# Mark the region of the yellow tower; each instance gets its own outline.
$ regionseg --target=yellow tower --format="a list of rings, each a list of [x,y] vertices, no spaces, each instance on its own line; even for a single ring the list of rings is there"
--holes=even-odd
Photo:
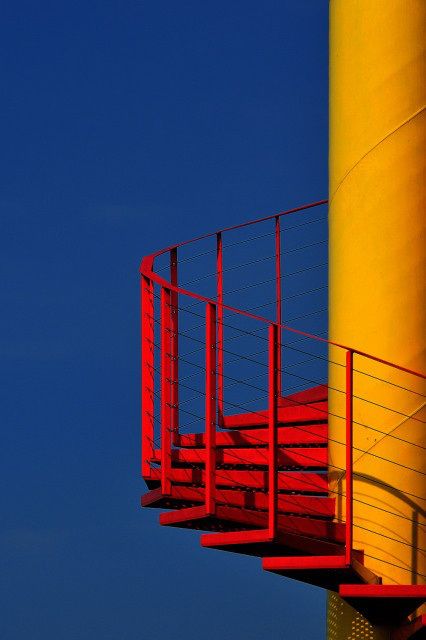
[[[426,371],[426,295],[425,291],[426,227],[426,0],[330,0],[330,80],[329,289],[330,339],[417,371]],[[424,584],[426,573],[426,503],[424,499],[426,479],[426,393],[424,380],[355,354],[354,362],[354,548],[364,550],[366,566],[390,584]],[[331,347],[329,376],[331,492],[338,497],[339,517],[344,518],[345,473],[344,421],[345,409],[344,397],[345,379],[341,350]],[[350,635],[356,613],[334,596],[329,606],[329,640],[364,636]],[[341,611],[341,632],[331,621],[338,607]],[[383,637],[377,628],[375,638]]]

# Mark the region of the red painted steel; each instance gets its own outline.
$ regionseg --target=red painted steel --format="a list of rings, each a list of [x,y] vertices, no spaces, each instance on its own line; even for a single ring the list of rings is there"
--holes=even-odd
[[[171,291],[162,287],[161,294],[161,450],[160,454],[162,475],[161,478],[161,486],[164,494],[169,494],[171,489],[170,473],[172,462],[171,412],[171,403],[172,399],[171,388],[171,321]]]
[[[282,468],[290,467],[297,467],[307,469],[327,469],[328,461],[328,449],[323,447],[295,447],[291,448],[276,448],[277,465]],[[270,462],[269,448],[217,448],[216,457],[217,464],[267,468]],[[204,465],[206,460],[206,449],[173,449],[172,454],[173,462],[180,465],[189,464]],[[159,463],[162,458],[162,449],[154,450],[153,461]]]
[[[362,585],[342,584],[339,589],[339,594],[343,598],[382,598],[386,597],[393,598],[412,598],[416,599],[418,598],[426,600],[426,585]]]
[[[347,564],[351,564],[353,541],[353,352],[349,349],[346,353],[346,550],[345,555]]]
[[[151,281],[144,276],[141,279],[141,348],[142,370],[142,405],[141,409],[142,423],[142,474],[144,478],[149,479],[151,475],[152,469],[150,461],[153,456],[154,450],[154,348],[153,344],[154,340],[154,317],[153,286]]]
[[[334,518],[335,498],[279,494],[277,497],[275,513],[285,513],[325,518]],[[234,488],[216,488],[213,507],[217,504],[252,509],[259,511],[269,511],[269,503],[270,495],[265,492],[256,492]],[[201,486],[178,485],[173,483],[170,494],[166,498],[165,502],[169,502],[169,508],[180,508],[187,503],[207,503],[207,489]],[[161,506],[158,502],[164,502],[161,488],[152,490],[143,496],[142,505]],[[206,515],[215,515],[212,508],[206,508]],[[274,535],[270,534],[267,538],[273,541]],[[174,500],[176,504],[170,504],[169,497]]]
[[[278,407],[278,423],[283,424],[326,422],[328,417],[328,403],[325,401],[314,403],[307,405]],[[268,411],[258,411],[257,412],[224,416],[224,426],[229,429],[236,428],[250,428],[262,426],[268,422]]]
[[[222,233],[218,232],[216,238],[216,251],[217,305],[217,377],[217,392],[218,424],[223,425],[224,407],[224,352],[223,299],[223,254]]]
[[[276,323],[280,328],[282,324],[282,290],[281,267],[281,240],[280,217],[276,215],[275,220],[275,278],[276,300]],[[282,362],[281,337],[281,330],[279,328],[277,361],[277,388],[278,394],[281,394],[282,382],[281,378]]]
[[[283,491],[304,494],[326,494],[328,489],[327,475],[323,473],[296,471],[278,472],[278,491]],[[248,489],[256,489],[266,492],[268,488],[268,472],[262,470],[216,469],[216,487],[244,487]],[[200,468],[187,467],[185,468],[172,468],[170,476],[172,482],[178,484],[205,485],[205,470]],[[151,479],[159,482],[161,475],[161,470],[154,467],[151,471]]]
[[[271,324],[269,327],[268,376],[268,410],[269,414],[268,419],[268,425],[269,437],[268,450],[269,458],[268,462],[269,484],[269,501],[268,505],[269,519],[268,526],[270,539],[273,541],[277,533],[277,515],[278,511],[277,498],[277,482],[278,460],[277,435],[277,427],[278,377],[279,373],[277,367],[279,342],[278,344],[278,324]]]
[[[327,445],[328,426],[325,424],[304,424],[300,426],[292,425],[288,426],[278,425],[277,446],[312,445]],[[216,447],[249,446],[266,446],[268,442],[268,434],[266,426],[263,428],[216,432]],[[195,433],[193,434],[182,434],[177,441],[177,446],[184,448],[201,448],[205,446],[205,438],[203,433]]]
[[[216,460],[216,394],[217,390],[216,379],[216,306],[213,304],[208,304],[206,308],[206,356],[205,354],[206,364],[205,403],[205,458],[206,480],[205,502],[207,515],[214,515],[215,511],[215,482]]]
[[[171,426],[174,443],[179,433],[179,355],[178,346],[179,342],[178,335],[179,330],[178,313],[178,293],[172,290],[171,295],[171,378],[172,382],[171,393]],[[170,276],[171,282],[174,286],[178,286],[178,253],[176,247],[170,250]]]
[[[341,585],[345,580],[355,583],[373,583],[381,580],[363,566],[363,552],[353,548],[353,388],[354,354],[422,378],[424,374],[283,324],[281,216],[310,209],[326,202],[321,201],[212,233],[162,250],[144,258],[141,264],[142,346],[142,474],[151,490],[143,499],[144,506],[178,509],[160,516],[160,524],[219,532],[203,537],[203,545],[255,555],[273,556],[264,560],[264,568],[316,584],[340,590],[343,597],[354,600],[426,598],[421,590],[389,591],[375,584],[369,591],[363,584]],[[346,351],[345,425],[346,467],[346,515],[344,524],[333,520],[335,499],[327,496],[327,453],[328,416],[327,385],[321,385],[282,397],[282,339],[284,332]],[[269,220],[274,223],[275,263],[275,321],[224,303],[223,265],[223,234]],[[224,387],[224,309],[237,316],[255,321],[268,328],[268,399],[260,410],[225,416]],[[205,340],[200,341],[205,352],[205,376],[201,388],[191,390],[205,396],[204,433],[179,433],[179,304],[188,298],[205,308]],[[178,285],[178,248],[206,238],[216,239],[216,298],[212,299]],[[170,281],[154,272],[154,259],[169,252]],[[154,449],[155,394],[160,398],[161,449]],[[154,347],[160,350],[160,389],[155,389],[156,357]],[[155,317],[154,286],[160,290],[160,321]],[[154,322],[160,323],[160,345],[155,345]]]

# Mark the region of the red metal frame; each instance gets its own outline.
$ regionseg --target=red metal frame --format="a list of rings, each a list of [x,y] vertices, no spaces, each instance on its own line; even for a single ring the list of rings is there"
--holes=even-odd
[[[151,461],[154,451],[154,337],[154,294],[152,281],[143,275],[141,281],[141,332],[142,336],[141,343],[142,377],[141,381],[142,389],[141,395],[142,401],[141,413],[142,419],[142,474],[145,478],[149,479],[151,475]]]
[[[172,463],[172,441],[171,432],[172,428],[171,411],[172,394],[171,389],[171,293],[169,289],[163,288],[161,290],[161,481],[162,493],[166,495],[170,494],[171,488],[171,481],[170,479]]]
[[[206,515],[214,515],[215,511],[215,496],[216,446],[216,369],[216,305],[209,303],[206,308],[206,354],[205,358],[206,362],[205,405],[205,458],[206,478],[205,493]]]
[[[179,434],[179,367],[178,334],[179,330],[178,317],[178,293],[172,290],[171,295],[171,377],[172,381],[171,398],[171,426],[173,438],[173,442],[175,442]],[[177,247],[170,250],[170,276],[171,282],[174,286],[178,286],[178,258]]]
[[[181,446],[179,431],[179,341],[179,317],[178,310],[180,296],[185,296],[205,304],[205,431],[203,444],[205,448],[205,471],[198,470],[205,483],[205,504],[202,512],[199,507],[188,510],[193,514],[215,516],[219,508],[216,497],[218,453],[226,460],[223,450],[217,450],[217,426],[231,428],[240,416],[224,417],[224,310],[258,321],[268,326],[268,407],[265,417],[267,422],[268,498],[267,528],[217,534],[225,544],[247,542],[255,544],[277,540],[282,532],[278,533],[278,452],[278,421],[284,408],[279,403],[281,392],[281,346],[282,330],[342,349],[346,352],[346,480],[345,553],[335,563],[347,566],[354,565],[357,555],[353,548],[353,388],[354,354],[425,379],[423,374],[358,350],[282,324],[281,231],[280,220],[282,216],[311,208],[327,202],[320,201],[203,236],[157,252],[143,259],[141,266],[142,392],[142,473],[145,479],[158,478],[157,469],[151,467],[151,461],[158,458],[154,445],[154,366],[154,284],[159,285],[161,302],[160,345],[161,367],[160,377],[161,417],[161,495],[171,496],[173,468],[172,461],[178,452],[173,450],[173,445]],[[268,220],[274,221],[275,255],[275,321],[231,306],[224,303],[223,274],[223,233]],[[216,238],[216,299],[214,300],[180,287],[178,283],[178,248],[198,240],[211,237]],[[170,260],[170,282],[154,272],[154,259],[168,251]],[[165,522],[176,522],[180,519],[175,515],[162,518]],[[262,527],[260,518],[253,518],[253,527],[258,521]],[[320,561],[326,563],[326,555]]]
[[[346,353],[346,524],[346,542],[345,555],[347,565],[351,564],[352,558],[353,536],[353,352],[349,349]]]
[[[216,236],[216,252],[217,294],[217,372],[218,376],[217,385],[218,407],[218,424],[223,425],[224,401],[224,350],[223,352],[224,340],[223,311],[223,256],[222,233],[218,232]]]
[[[276,305],[276,322],[279,328],[282,324],[282,292],[281,269],[281,240],[280,217],[276,215],[275,220],[275,271]],[[280,395],[282,386],[281,361],[282,361],[281,340],[281,334],[279,336],[279,341],[277,357],[277,368],[279,373],[277,378],[278,392]],[[279,333],[282,334],[280,329]]]
[[[277,366],[278,362],[278,351],[279,343],[278,336],[279,330],[277,324],[273,323],[269,327],[268,370],[268,408],[269,414],[268,427],[269,435],[268,452],[269,456],[268,473],[269,499],[269,514],[268,521],[269,537],[271,541],[275,539],[277,532],[278,511],[277,506],[277,488],[278,484],[277,473],[277,419],[278,397],[278,383],[279,371]]]

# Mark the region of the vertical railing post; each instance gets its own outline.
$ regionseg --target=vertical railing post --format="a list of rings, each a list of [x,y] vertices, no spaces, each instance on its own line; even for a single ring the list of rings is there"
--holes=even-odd
[[[218,424],[223,426],[224,400],[224,363],[223,340],[224,336],[223,317],[223,254],[222,235],[219,231],[216,236],[216,248],[217,258],[216,262],[217,284],[217,371],[217,388]]]
[[[205,345],[206,349],[205,360],[206,367],[205,372],[205,469],[205,493],[206,515],[214,515],[215,511],[215,487],[216,483],[215,479],[216,465],[216,398],[217,390],[216,367],[216,305],[212,303],[208,303],[206,309],[206,340]]]
[[[278,374],[277,376],[278,350],[279,343],[278,336],[279,330],[278,325],[274,323],[269,325],[268,346],[268,458],[268,483],[269,489],[268,512],[268,519],[269,537],[272,541],[276,536],[277,532],[277,491],[278,485],[277,470],[277,415],[278,393]]]
[[[277,391],[280,396],[282,387],[281,378],[281,363],[282,359],[281,350],[281,335],[282,313],[282,290],[281,267],[281,240],[280,221],[280,217],[276,215],[275,220],[275,269],[276,291],[276,322],[279,328],[279,334],[277,358],[278,380],[277,379],[278,387]]]
[[[161,290],[161,486],[163,495],[169,495],[171,491],[172,443],[171,432],[171,400],[172,400],[171,387],[171,294],[170,290],[163,287]]]
[[[179,393],[178,372],[179,364],[178,339],[179,335],[178,314],[178,292],[171,290],[171,297],[171,378],[172,382],[171,395],[171,425],[173,440],[173,444],[178,444],[179,434]],[[171,284],[177,287],[178,283],[178,261],[177,248],[172,248],[170,252],[170,272]]]
[[[346,526],[346,542],[345,559],[348,566],[352,559],[353,537],[353,351],[349,349],[346,353]]]
[[[144,276],[141,276],[141,356],[142,374],[141,378],[142,390],[141,398],[142,400],[141,415],[142,419],[142,461],[141,468],[142,476],[146,479],[151,478],[151,460],[154,456],[154,293],[152,281]]]

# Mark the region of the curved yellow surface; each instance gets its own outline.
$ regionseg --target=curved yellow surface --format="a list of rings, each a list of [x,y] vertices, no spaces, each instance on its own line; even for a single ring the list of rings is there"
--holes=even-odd
[[[426,0],[330,0],[330,138],[329,289],[330,339],[418,371],[426,372],[426,113]],[[423,380],[355,355],[354,396],[354,547],[365,551],[365,564],[389,584],[424,584],[426,579],[426,503],[425,497],[426,463],[426,386]],[[344,435],[345,421],[343,353],[332,347],[330,356],[329,382],[330,386],[330,494],[338,497],[338,517],[344,520],[345,464]]]

